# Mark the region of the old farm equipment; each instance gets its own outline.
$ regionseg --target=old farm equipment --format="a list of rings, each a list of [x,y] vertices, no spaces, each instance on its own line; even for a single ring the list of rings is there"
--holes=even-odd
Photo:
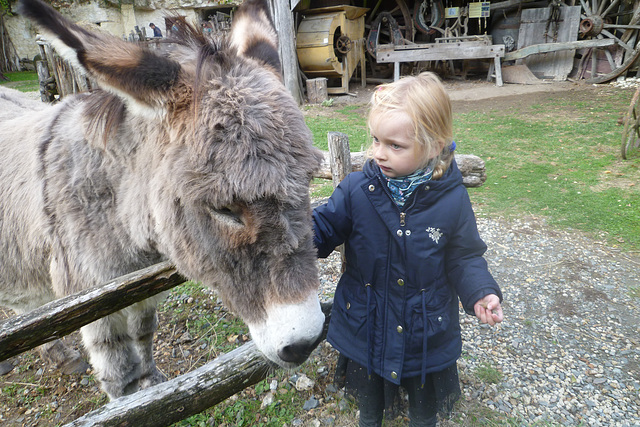
[[[501,65],[526,65],[537,77],[561,80],[569,78],[598,83],[605,82],[636,69],[640,52],[638,36],[640,29],[640,0],[508,0],[492,2],[461,0],[360,0],[350,4],[371,7],[364,17],[365,27],[364,36],[369,77],[390,77],[393,63],[396,79],[400,73],[400,63],[410,67],[443,69],[446,75],[452,73],[466,75],[468,68],[483,69],[500,84]],[[304,72],[316,77],[328,71],[343,78],[351,72],[342,72],[340,55],[346,40],[353,41],[355,37],[331,34],[336,24],[325,23],[325,52],[311,60],[300,56],[303,49],[320,47],[310,43],[307,29],[312,26],[310,19],[318,19],[309,11],[302,11],[304,18],[298,30],[298,55]],[[325,4],[329,1],[309,0],[311,7],[318,3]]]
[[[506,54],[504,60],[519,60],[534,54],[543,58],[557,52],[569,52],[573,62],[572,76],[577,79],[584,79],[589,82],[600,83],[608,81],[622,75],[635,66],[640,53],[638,45],[638,34],[640,30],[640,2],[636,0],[582,0],[574,6],[553,0],[548,7],[539,10],[538,15],[524,13],[520,28],[521,37],[528,23],[532,25],[533,32],[546,38],[535,43],[518,43],[518,50]],[[558,35],[563,26],[576,33],[572,39],[558,40]]]
[[[638,156],[640,148],[640,86],[635,92],[633,96],[627,112],[623,119],[624,127],[622,138],[621,154],[623,159],[633,158]]]
[[[327,92],[331,94],[347,93],[350,79],[358,65],[364,70],[364,33],[365,27],[364,16],[368,9],[350,6],[336,6],[308,10],[304,12],[303,18],[298,27],[296,48],[301,70],[311,77],[324,77],[334,79],[339,79],[340,85],[327,88]],[[363,75],[362,82],[366,81]]]

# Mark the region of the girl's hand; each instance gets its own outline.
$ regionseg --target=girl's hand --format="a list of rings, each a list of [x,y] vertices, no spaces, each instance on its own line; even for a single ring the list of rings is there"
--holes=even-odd
[[[475,303],[474,308],[475,314],[482,323],[487,323],[492,326],[503,321],[503,313],[498,296],[491,293]]]

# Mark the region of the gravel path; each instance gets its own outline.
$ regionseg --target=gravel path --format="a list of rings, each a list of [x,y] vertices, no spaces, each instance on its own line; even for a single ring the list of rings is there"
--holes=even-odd
[[[486,257],[492,272],[503,289],[505,321],[497,328],[480,325],[475,318],[462,314],[463,355],[459,361],[464,400],[483,404],[516,419],[523,425],[534,425],[640,426],[640,260],[572,231],[558,231],[546,225],[543,219],[531,218],[510,221],[478,218],[478,228],[489,248]],[[340,268],[339,257],[335,254],[321,264],[323,293],[327,298],[332,294]],[[502,377],[495,385],[478,380],[477,369],[489,366],[501,371]]]

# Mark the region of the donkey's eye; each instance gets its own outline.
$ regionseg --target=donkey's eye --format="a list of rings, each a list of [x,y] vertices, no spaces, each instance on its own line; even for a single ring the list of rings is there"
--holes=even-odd
[[[208,208],[212,216],[215,220],[220,221],[232,226],[245,226],[242,216],[242,208],[237,205],[228,205],[230,206],[219,207],[215,207],[209,206]]]

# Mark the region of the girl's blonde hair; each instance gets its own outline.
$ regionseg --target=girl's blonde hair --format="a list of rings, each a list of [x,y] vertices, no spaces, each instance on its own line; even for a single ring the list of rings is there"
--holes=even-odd
[[[425,72],[415,76],[404,77],[395,82],[378,86],[372,95],[368,120],[369,129],[371,129],[371,124],[390,111],[400,111],[408,115],[413,125],[419,155],[422,156],[421,167],[425,166],[434,158],[436,163],[433,174],[432,179],[439,179],[449,167],[454,156],[451,147],[453,139],[451,102],[441,81],[437,75],[431,72]],[[368,153],[371,157],[371,148]]]

